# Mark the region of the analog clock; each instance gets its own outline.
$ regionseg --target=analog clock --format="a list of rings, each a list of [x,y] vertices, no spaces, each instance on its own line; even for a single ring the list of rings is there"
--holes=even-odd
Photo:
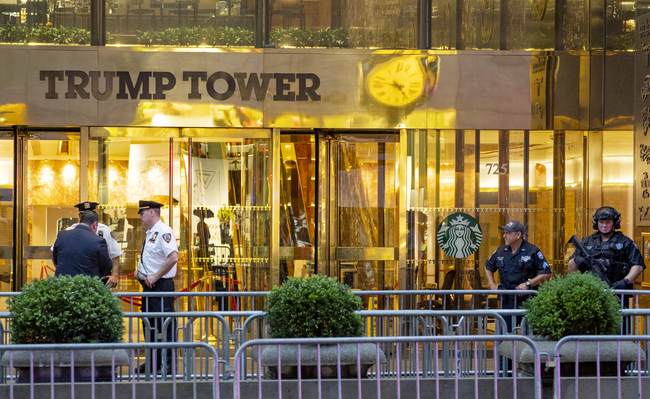
[[[385,105],[396,107],[402,107],[410,104],[417,100],[423,93],[425,85],[425,74],[418,56],[408,56],[393,60],[379,67],[372,71],[367,80],[367,90],[372,97],[379,102]]]
[[[372,54],[358,62],[356,94],[358,104],[372,113],[384,113],[390,110],[395,110],[403,114],[409,113],[426,102],[437,86],[438,76],[438,57],[434,55],[405,55],[401,54],[388,58],[383,54]]]

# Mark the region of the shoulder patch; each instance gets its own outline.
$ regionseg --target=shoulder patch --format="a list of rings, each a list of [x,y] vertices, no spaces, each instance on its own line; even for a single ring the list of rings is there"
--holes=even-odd
[[[111,230],[110,235],[113,239],[115,239],[113,232]]]
[[[537,255],[539,259],[544,259],[544,257],[542,253],[541,252],[540,250],[538,253],[537,251]]]
[[[170,233],[166,233],[162,235],[163,240],[167,243],[170,243],[172,236]]]

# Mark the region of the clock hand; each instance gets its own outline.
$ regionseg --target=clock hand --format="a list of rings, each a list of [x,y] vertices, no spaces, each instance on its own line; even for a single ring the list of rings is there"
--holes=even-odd
[[[403,91],[404,85],[400,85],[400,84],[394,81],[394,82],[390,84],[402,92],[401,93],[405,96],[404,89]]]

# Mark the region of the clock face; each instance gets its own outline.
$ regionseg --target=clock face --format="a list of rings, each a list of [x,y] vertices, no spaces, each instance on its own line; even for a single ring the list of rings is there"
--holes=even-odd
[[[418,99],[423,92],[425,76],[421,65],[417,56],[410,56],[395,60],[379,68],[372,73],[368,79],[368,90],[371,96],[381,103],[390,106],[399,107],[408,105]]]

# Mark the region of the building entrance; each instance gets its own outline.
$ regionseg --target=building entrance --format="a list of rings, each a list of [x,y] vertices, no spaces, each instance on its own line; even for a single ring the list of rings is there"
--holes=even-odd
[[[406,240],[405,225],[400,227],[400,210],[405,214],[406,206],[400,195],[400,183],[404,178],[401,173],[406,164],[405,159],[400,163],[400,134],[395,132],[381,133],[347,132],[343,134],[323,132],[306,135],[295,134],[282,137],[281,243],[281,263],[280,278],[318,273],[336,278],[355,289],[368,290],[397,289],[406,283],[400,280],[399,243]]]

